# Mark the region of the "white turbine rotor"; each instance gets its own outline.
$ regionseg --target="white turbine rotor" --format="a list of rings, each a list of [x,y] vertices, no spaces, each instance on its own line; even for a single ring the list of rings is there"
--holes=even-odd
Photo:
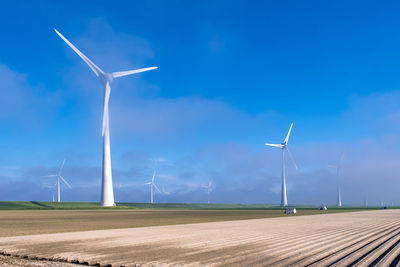
[[[104,136],[106,127],[108,124],[108,115],[109,105],[109,101],[111,90],[110,84],[108,83],[106,83],[105,86],[105,94],[103,112],[102,129],[102,136]]]
[[[55,29],[54,29],[55,31],[67,44],[68,45],[83,59],[96,75],[96,76],[100,77],[101,74],[104,74],[104,72],[88,58],[79,50],[70,42],[59,32]]]
[[[60,167],[58,174],[60,175],[64,166],[66,160],[64,159]]]
[[[65,180],[63,176],[59,175],[61,176],[59,176],[64,183],[66,185],[71,189],[72,189],[71,185]]]
[[[286,147],[286,149],[288,152],[290,158],[293,164],[297,171],[298,169],[299,171],[298,165],[297,165],[295,160],[290,150],[289,151],[289,147]]]
[[[282,148],[285,147],[281,144],[270,144],[266,143],[263,145],[274,147]]]
[[[284,141],[284,144],[287,144],[289,140],[290,135],[293,125],[293,123],[291,123],[290,128],[286,137]]]
[[[153,183],[153,185],[157,190],[158,192],[162,194],[162,192],[161,191],[155,183]]]
[[[112,75],[113,78],[116,78],[130,75],[147,71],[153,70],[159,68],[157,67],[147,67],[149,68],[144,68],[133,70],[124,71],[118,72],[113,72]]]

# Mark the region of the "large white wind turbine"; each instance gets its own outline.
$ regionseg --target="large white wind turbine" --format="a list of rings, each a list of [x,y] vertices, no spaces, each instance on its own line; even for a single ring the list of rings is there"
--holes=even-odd
[[[285,162],[285,151],[287,151],[291,159],[293,164],[297,170],[298,168],[290,151],[288,147],[288,143],[293,124],[292,122],[291,124],[288,133],[283,143],[279,144],[273,144],[265,143],[266,147],[267,146],[277,147],[282,149],[282,179],[281,206],[288,206],[287,197],[286,183]]]
[[[154,171],[151,181],[152,182],[145,183],[145,185],[150,185],[150,194],[151,204],[155,203],[154,202],[153,193],[154,195],[154,189],[152,188],[156,188],[158,192],[162,193],[161,192],[161,191],[157,186],[154,181],[155,179],[156,172]]]
[[[339,183],[339,179],[341,174],[342,165],[343,163],[344,153],[342,153],[341,157],[338,164],[336,165],[328,165],[328,167],[336,169],[337,175],[337,184],[338,182],[337,191],[337,206],[340,207],[342,206],[342,202],[341,191]]]
[[[114,78],[126,76],[133,74],[147,71],[152,70],[159,67],[153,67],[110,73],[106,73],[97,66],[71,43],[61,34],[55,29],[54,30],[87,64],[95,74],[99,78],[101,83],[104,88],[104,101],[103,116],[102,125],[103,147],[103,168],[102,181],[101,204],[103,206],[115,206],[114,198],[112,180],[111,161],[110,148],[109,125],[109,100],[111,89],[111,84]]]
[[[208,204],[210,204],[210,195],[212,191],[213,182],[211,181],[209,181],[208,185],[204,186],[201,187],[207,189],[208,200]]]
[[[71,189],[73,189],[72,188],[69,183],[65,180],[61,174],[65,163],[65,159],[64,159],[57,174],[48,175],[45,177],[57,177],[57,190],[58,194],[57,197],[57,201],[60,202],[60,181],[62,181],[65,185]]]

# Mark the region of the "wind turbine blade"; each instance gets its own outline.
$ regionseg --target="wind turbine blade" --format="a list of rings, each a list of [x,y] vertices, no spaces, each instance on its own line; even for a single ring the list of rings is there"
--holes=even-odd
[[[156,171],[154,171],[152,178],[152,183],[154,183],[155,175],[156,175]]]
[[[64,159],[60,167],[58,175],[59,174],[60,176],[65,163],[65,159]]]
[[[110,94],[111,90],[110,84],[108,83],[106,83],[105,88],[104,109],[103,110],[102,131],[102,136],[104,136],[106,127],[108,123],[108,119],[109,101]]]
[[[65,184],[71,189],[72,189],[71,185],[61,176],[60,177],[61,179],[64,183]]]
[[[53,175],[48,175],[42,177],[58,177],[58,175],[56,174],[51,174]]]
[[[298,167],[291,152],[287,146],[286,148],[287,150],[292,162],[296,169],[297,171],[298,169]]]
[[[162,191],[164,195],[169,195],[170,193],[166,191],[164,187],[163,186]]]
[[[113,72],[112,75],[113,78],[116,78],[130,75],[147,71],[159,68],[157,67],[147,67],[149,68],[144,68],[140,69],[132,70],[117,72]]]
[[[98,77],[102,74],[104,74],[104,72],[88,58],[71,43],[60,33],[55,29],[54,29],[57,34],[76,52],[87,64]]]
[[[343,164],[344,154],[345,153],[342,153],[340,158],[339,165],[340,166]]]
[[[270,146],[274,147],[283,148],[283,145],[279,144],[271,144],[265,143],[266,146]]]
[[[145,183],[144,185],[151,185],[151,182],[147,182],[149,183]]]
[[[284,141],[284,143],[286,143],[287,144],[289,139],[293,124],[294,123],[291,123],[290,128],[286,137]]]
[[[162,193],[160,189],[158,188],[156,184],[153,183],[153,186],[157,189],[159,193]]]

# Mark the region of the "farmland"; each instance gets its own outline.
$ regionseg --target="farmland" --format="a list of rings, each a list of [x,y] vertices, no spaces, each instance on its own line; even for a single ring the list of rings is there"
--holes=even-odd
[[[86,263],[96,265],[128,266],[138,264],[145,266],[170,265],[219,266],[286,266],[292,264],[299,266],[329,266],[367,266],[371,265],[396,266],[400,259],[400,210],[372,210],[360,212],[348,212],[303,216],[295,216],[200,223],[182,224],[77,232],[7,237],[0,238],[0,251],[15,258],[21,257],[73,263]],[[248,212],[264,212],[261,210],[244,210]],[[38,211],[52,213],[61,211]],[[208,217],[200,212],[199,217]],[[143,210],[150,213],[157,210]],[[228,211],[215,211],[223,214]],[[256,216],[252,213],[246,216]],[[171,217],[172,213],[164,216]],[[71,224],[67,221],[65,225]]]
[[[269,218],[284,216],[282,208],[275,205],[215,204],[198,204],[162,203],[158,204],[136,203],[122,203],[113,208],[103,208],[98,203],[76,202],[33,202],[0,202],[0,237],[8,236],[65,232],[95,230],[125,228],[154,226],[195,223],[224,221]],[[317,207],[307,206],[300,206],[295,216],[357,211],[365,210],[359,207],[343,208],[330,208],[326,211],[318,211]]]

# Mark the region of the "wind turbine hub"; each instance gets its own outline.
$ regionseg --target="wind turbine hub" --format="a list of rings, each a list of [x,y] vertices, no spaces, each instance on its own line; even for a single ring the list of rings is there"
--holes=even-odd
[[[113,78],[112,74],[108,73],[104,73],[104,74],[100,76],[100,77],[102,84],[106,84],[107,83],[111,84],[113,80]]]

